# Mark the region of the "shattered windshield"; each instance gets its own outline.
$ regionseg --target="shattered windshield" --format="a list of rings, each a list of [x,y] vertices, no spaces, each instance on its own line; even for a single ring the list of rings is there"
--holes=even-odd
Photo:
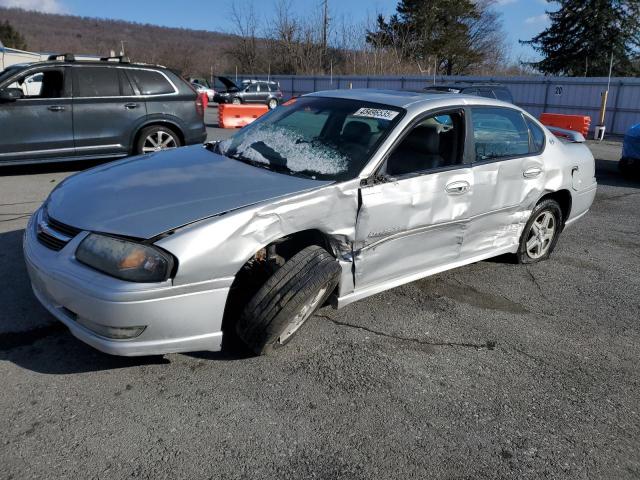
[[[291,100],[242,129],[235,135],[219,144],[218,153],[253,165],[287,174],[322,180],[347,180],[357,176],[385,137],[398,122],[403,111],[396,107],[352,100],[316,97],[305,97]]]

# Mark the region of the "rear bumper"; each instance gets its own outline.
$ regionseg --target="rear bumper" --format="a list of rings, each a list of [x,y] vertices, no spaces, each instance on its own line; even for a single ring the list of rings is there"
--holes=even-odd
[[[32,218],[25,232],[23,247],[25,260],[35,296],[48,311],[67,326],[73,335],[95,348],[108,354],[130,356],[151,355],[200,350],[220,351],[222,338],[221,325],[227,296],[232,279],[220,279],[192,285],[173,286],[169,281],[166,285],[137,284],[121,281],[104,275],[78,263],[74,257],[75,249],[86,233],[81,233],[58,252],[48,249],[37,240]],[[113,328],[144,326],[144,331],[137,337],[125,340],[117,340],[100,335],[86,326],[87,322]]]

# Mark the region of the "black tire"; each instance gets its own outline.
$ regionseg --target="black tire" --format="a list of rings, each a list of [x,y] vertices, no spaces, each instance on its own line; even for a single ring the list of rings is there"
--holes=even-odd
[[[233,99],[232,97],[231,103],[235,105],[239,105],[242,104],[242,100],[238,97],[234,97]]]
[[[270,110],[277,108],[278,104],[278,100],[275,98],[271,98],[267,100],[267,105]]]
[[[134,153],[138,155],[151,152],[145,151],[145,143],[149,137],[155,136],[159,134],[165,138],[169,137],[172,139],[171,148],[177,148],[183,145],[178,134],[173,130],[167,127],[155,125],[157,126],[149,126],[142,129],[137,139]]]
[[[257,355],[266,354],[287,343],[304,322],[319,308],[324,304],[339,282],[341,268],[338,262],[324,249],[318,246],[310,246],[297,253],[272,275],[247,304],[236,325],[236,332],[240,339]],[[293,333],[289,333],[296,316],[303,319],[298,323]]]
[[[546,199],[541,202],[534,208],[530,217],[526,224],[521,237],[519,247],[516,256],[518,263],[525,264],[531,264],[548,259],[556,245],[560,234],[564,225],[564,221],[562,211],[560,206],[554,199]],[[527,243],[531,238],[537,236],[533,229],[533,225],[544,213],[548,213],[553,216],[554,228],[553,235],[549,242],[544,253],[537,257],[532,256],[527,249]]]

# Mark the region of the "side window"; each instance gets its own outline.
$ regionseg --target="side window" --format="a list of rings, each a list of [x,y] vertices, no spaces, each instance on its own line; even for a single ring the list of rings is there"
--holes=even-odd
[[[64,95],[64,71],[61,69],[47,69],[47,70],[36,72],[32,71],[20,78],[15,82],[7,87],[12,88],[21,89],[25,99],[35,98],[46,99],[62,98]]]
[[[494,99],[496,98],[492,90],[488,88],[480,88],[479,91],[478,95],[482,97]]]
[[[75,75],[74,97],[78,98],[105,97],[112,97],[120,95],[120,83],[117,69],[113,68],[95,67],[74,67],[73,71]]]
[[[520,112],[506,108],[486,107],[472,108],[472,121],[477,162],[489,161],[502,158],[529,154],[529,131]]]
[[[127,73],[133,81],[137,85],[141,95],[157,95],[174,93],[175,92],[174,88],[162,74],[158,72],[150,70],[127,69]]]
[[[503,101],[511,103],[513,103],[513,99],[511,94],[509,90],[500,88],[496,88],[495,90],[494,88],[494,93],[497,99]]]
[[[410,174],[462,164],[465,125],[463,112],[459,111],[438,114],[427,118],[416,125],[394,150],[388,159],[386,165],[386,173],[393,176]]]
[[[260,92],[270,92],[268,84],[264,83],[259,85]]]
[[[254,93],[258,91],[258,84],[254,83],[248,86],[245,91],[249,93]]]
[[[118,69],[119,80],[120,84],[120,89],[122,96],[134,96],[135,92],[128,78],[125,73],[122,69]]]
[[[533,121],[529,118],[525,116],[526,121],[530,132],[530,153],[540,153],[544,149],[545,143],[545,135],[543,130]]]

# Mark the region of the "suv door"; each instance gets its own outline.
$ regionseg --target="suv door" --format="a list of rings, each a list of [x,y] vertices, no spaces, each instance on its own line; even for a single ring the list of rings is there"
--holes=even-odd
[[[520,111],[504,107],[477,106],[471,108],[471,113],[475,159],[472,167],[474,184],[469,226],[465,236],[462,257],[470,257],[483,253],[493,252],[497,254],[505,253],[518,244],[520,232],[529,216],[529,209],[541,197],[544,186],[544,134],[540,135],[536,132],[537,140],[531,135],[526,120]]]
[[[24,96],[14,102],[0,103],[0,162],[11,161],[29,161],[74,155],[72,115],[71,87],[65,67],[49,66],[28,69],[7,80],[0,88],[15,88],[22,89]]]
[[[137,96],[123,69],[110,66],[83,66],[73,66],[74,96],[73,102],[74,134],[77,154],[96,155],[129,154],[132,137],[137,127],[146,116],[146,106],[144,100]]]
[[[260,95],[259,90],[258,83],[250,83],[245,89],[243,93],[243,101],[246,103],[260,103]]]
[[[413,125],[388,156],[381,172],[383,180],[361,188],[361,203],[356,226],[356,240],[359,250],[355,259],[355,289],[376,289],[375,285],[395,286],[433,273],[456,261],[459,257],[470,206],[470,195],[473,184],[472,168],[464,160],[465,133],[466,129],[464,111],[460,109],[444,111],[424,117]]]

